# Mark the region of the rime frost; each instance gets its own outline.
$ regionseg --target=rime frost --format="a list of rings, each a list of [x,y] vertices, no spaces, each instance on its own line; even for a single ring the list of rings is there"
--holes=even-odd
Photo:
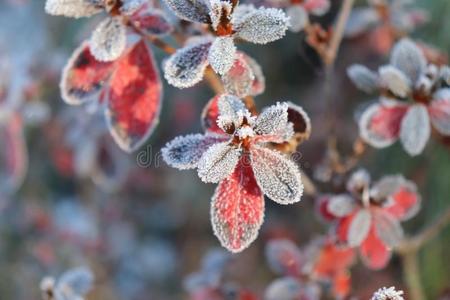
[[[255,131],[260,135],[270,135],[274,136],[281,137],[281,142],[289,139],[293,134],[293,128],[292,123],[288,122],[288,106],[286,102],[282,104],[278,103],[277,104],[269,107],[262,112],[258,117],[255,124]]]
[[[363,65],[355,64],[348,68],[347,71],[348,76],[357,87],[359,89],[367,93],[371,93],[375,91],[378,87],[378,75],[373,72]]]
[[[403,291],[397,291],[394,286],[389,288],[383,287],[376,291],[373,295],[371,299],[372,300],[405,300],[403,296]]]
[[[45,9],[48,14],[62,16],[77,18],[84,17],[88,17],[94,15],[98,13],[102,10],[101,2],[97,0],[47,0],[45,5]]]
[[[380,85],[390,90],[394,94],[402,98],[406,97],[410,91],[411,83],[404,73],[398,69],[392,66],[388,65],[389,66],[384,66],[379,68],[380,81]]]
[[[233,65],[235,60],[236,48],[233,41],[233,37],[218,37],[213,42],[209,51],[208,58],[209,63],[216,73],[223,75],[228,72]]]
[[[265,194],[274,201],[280,204],[291,204],[299,201],[303,193],[303,186],[300,173],[298,167],[291,161],[281,154],[273,150],[266,149],[259,146],[254,146],[251,150],[251,162],[257,183]]]
[[[289,25],[289,19],[282,10],[271,8],[260,8],[245,15],[234,24],[237,37],[244,39],[244,40],[258,44],[265,44],[279,39],[283,37]]]
[[[201,157],[208,148],[213,145],[224,140],[223,137],[214,135],[193,134],[176,138],[170,142],[161,150],[162,152],[163,158],[168,165],[181,170],[186,169],[192,169],[197,167],[197,164]]]
[[[232,11],[232,7],[231,3],[227,1],[215,0],[209,0],[210,2],[210,11],[209,13],[213,29],[217,30],[218,26],[221,21],[222,18],[229,18],[230,15]]]
[[[203,23],[207,23],[210,21],[209,14],[209,8],[204,0],[164,0],[167,4],[177,16],[184,20],[195,22]]]
[[[227,73],[222,76],[222,80],[224,87],[225,91],[230,94],[235,95],[238,97],[244,97],[251,94],[252,86],[255,79],[255,76],[249,65],[244,58],[244,55],[241,53],[237,53],[233,66],[229,69]]]
[[[400,70],[414,82],[418,79],[421,73],[425,68],[427,64],[425,57],[422,51],[417,47],[415,43],[410,40],[405,38],[403,39],[394,46],[391,56],[391,64]]]
[[[416,104],[410,108],[402,120],[400,134],[400,139],[404,148],[406,152],[412,156],[418,155],[423,151],[430,136],[431,132],[429,116],[427,110],[425,106],[421,104]]]
[[[112,61],[118,58],[124,52],[126,45],[126,29],[122,22],[122,19],[118,17],[114,17],[112,18],[108,18],[102,21],[93,32],[90,42],[90,48],[93,55],[97,60],[102,61]]]
[[[125,14],[126,15],[131,15],[146,3],[147,3],[147,0],[122,0],[122,4],[120,8],[121,13]]]
[[[347,237],[348,245],[352,247],[359,246],[366,238],[369,233],[372,222],[372,217],[369,211],[365,209],[361,209],[356,215],[353,219],[351,223],[349,228]]]
[[[202,80],[205,70],[208,65],[208,55],[211,45],[211,41],[202,39],[201,42],[193,44],[181,49],[177,50],[177,52],[168,58],[163,65],[164,75],[169,84],[179,88],[186,88],[194,85]]]
[[[211,146],[202,156],[198,164],[198,174],[201,180],[205,182],[217,183],[225,178],[230,175],[233,171],[237,164],[241,154],[241,150],[232,146],[227,142],[223,142]]]

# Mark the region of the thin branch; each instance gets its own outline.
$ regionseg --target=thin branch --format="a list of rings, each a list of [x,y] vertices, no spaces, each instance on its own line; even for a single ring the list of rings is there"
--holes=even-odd
[[[408,299],[413,300],[422,300],[426,299],[422,284],[421,285],[420,271],[417,253],[415,252],[413,253],[408,253],[402,256],[403,272],[404,280],[407,286],[409,292]]]

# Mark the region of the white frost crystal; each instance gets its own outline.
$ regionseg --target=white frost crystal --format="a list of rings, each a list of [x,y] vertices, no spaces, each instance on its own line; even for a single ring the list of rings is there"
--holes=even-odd
[[[216,73],[223,75],[230,70],[233,65],[235,60],[236,48],[232,37],[218,37],[213,42],[209,51],[208,58],[209,63]]]
[[[241,154],[241,150],[229,144],[229,142],[222,142],[224,143],[219,143],[212,146],[203,154],[198,164],[198,172],[199,176],[202,181],[207,182],[216,183],[222,180],[228,176],[232,173],[237,164]]]
[[[71,17],[75,18],[88,17],[98,13],[102,10],[99,1],[91,0],[47,0],[45,6],[45,10],[48,14],[62,16]]]
[[[102,21],[97,27],[94,31],[91,37],[90,42],[90,49],[93,55],[97,60],[102,61],[112,61],[120,57],[120,55],[124,52],[126,45],[126,29],[122,22],[122,19],[118,17],[114,17],[112,18],[108,18]]]
[[[237,37],[257,44],[265,44],[282,38],[285,34],[290,24],[289,19],[283,11],[279,9],[269,8],[260,8],[247,14],[237,21],[239,23],[234,24]]]
[[[393,287],[388,288],[384,287],[376,291],[372,297],[371,300],[404,300],[403,296],[404,292],[400,290],[398,291]]]
[[[288,122],[288,107],[287,103],[278,103],[275,105],[273,105],[264,110],[257,118],[255,126],[255,130],[258,134],[263,135],[278,135],[282,136],[284,140],[288,140],[293,134],[293,130],[292,123]]]

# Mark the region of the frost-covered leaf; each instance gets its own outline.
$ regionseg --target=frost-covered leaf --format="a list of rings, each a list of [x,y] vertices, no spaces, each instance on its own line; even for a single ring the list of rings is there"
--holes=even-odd
[[[370,106],[363,113],[359,121],[360,136],[370,145],[377,148],[383,148],[391,145],[398,139],[402,120],[408,108],[407,106],[402,104],[389,106],[376,103]]]
[[[236,127],[240,126],[242,119],[242,113],[247,112],[247,110],[243,102],[237,97],[232,95],[225,94],[220,96],[217,103],[219,111],[218,126],[225,132],[229,132],[230,130],[234,130],[233,126]]]
[[[106,95],[107,105],[105,115],[112,134],[116,142],[124,151],[131,152],[137,150],[146,140],[153,131],[159,120],[159,115],[161,107],[162,93],[162,85],[159,74],[152,53],[143,40],[137,43],[124,55],[116,62],[114,72],[111,77],[109,84],[109,88]]]
[[[148,0],[123,0],[121,1],[120,12],[125,15],[130,15],[134,13],[139,9],[143,7],[144,5],[147,6],[148,2]]]
[[[290,25],[290,30],[294,32],[299,32],[305,28],[309,21],[308,13],[307,12],[302,5],[293,5],[289,7],[288,7],[286,11],[287,16],[289,17]]]
[[[411,82],[405,74],[401,71],[395,67],[388,65],[379,68],[380,81],[380,85],[385,88],[392,92],[393,94],[402,98],[406,97],[410,93],[411,89]]]
[[[250,149],[251,159],[251,164],[258,184],[263,192],[274,201],[280,204],[291,204],[300,201],[303,193],[303,186],[299,169],[296,164],[281,154],[275,151],[255,145]]]
[[[207,182],[216,183],[224,179],[230,175],[234,170],[238,162],[241,155],[241,149],[235,147],[228,142],[223,142],[212,145],[202,156],[198,163],[198,175],[202,181]]]
[[[75,50],[65,67],[61,78],[60,87],[63,100],[67,103],[73,105],[77,105],[88,102],[97,101],[99,100],[99,96],[104,86],[108,81],[113,69],[113,62],[101,62],[96,60],[91,53],[87,42],[84,42],[80,47]]]
[[[234,25],[236,32],[236,36],[247,41],[259,44],[265,44],[279,39],[284,36],[289,25],[289,19],[282,10],[271,8],[260,8],[247,14],[239,20]]]
[[[395,193],[391,194],[387,201],[383,205],[383,210],[391,215],[397,219],[404,221],[409,219],[415,216],[418,212],[420,208],[421,204],[421,198],[417,191],[417,187],[414,183],[410,181],[404,180],[404,183],[402,185]]]
[[[251,167],[242,158],[231,175],[224,179],[218,186],[212,199],[211,208],[211,220],[214,232],[223,246],[232,252],[239,252],[248,247],[256,238],[264,217],[264,198],[258,186],[255,181]]]
[[[288,121],[288,107],[287,103],[278,103],[275,105],[273,105],[267,108],[260,114],[256,120],[255,125],[255,132],[259,135],[266,136],[270,136],[270,139],[277,143],[283,142],[287,140],[292,137],[293,133],[293,124]]]
[[[302,291],[303,287],[299,280],[295,278],[291,277],[286,277],[277,279],[270,284],[265,291],[265,295],[264,300],[290,300],[303,299],[302,295]],[[312,300],[317,300],[316,298]]]
[[[418,79],[421,73],[425,70],[427,63],[426,59],[421,49],[412,41],[406,38],[404,38],[397,43],[394,47],[391,54],[391,64],[398,69],[408,76],[411,81],[414,82]]]
[[[45,4],[45,10],[48,14],[62,16],[78,18],[83,17],[88,17],[101,12],[103,8],[100,1],[96,0],[47,0]]]
[[[265,78],[261,67],[256,60],[247,55],[243,55],[247,63],[252,71],[254,75],[254,79],[251,90],[250,95],[255,96],[262,94],[265,90]]]
[[[219,127],[217,123],[219,115],[218,100],[220,97],[220,95],[217,95],[206,104],[202,112],[201,119],[202,124],[203,128],[206,132],[212,132],[220,134],[224,134],[223,130]]]
[[[405,180],[403,176],[399,175],[389,175],[382,178],[374,184],[370,191],[370,195],[375,201],[380,202],[385,200],[399,190],[401,186],[405,184]]]
[[[166,144],[162,150],[162,155],[165,162],[172,167],[177,168],[182,170],[187,169],[192,169],[197,167],[198,162],[203,154],[214,144],[225,141],[224,137],[213,135],[192,134],[186,136],[178,137]]]
[[[240,23],[243,18],[247,15],[257,10],[253,4],[240,4],[235,7],[234,8],[233,12],[231,18],[232,16],[231,22],[232,24],[236,24]]]
[[[412,156],[419,155],[424,149],[429,139],[431,132],[429,115],[427,110],[425,106],[421,104],[417,104],[410,107],[404,117],[401,124],[400,137],[403,147],[407,153]]]
[[[0,191],[2,195],[13,193],[20,187],[24,179],[28,165],[28,156],[26,148],[26,145],[23,133],[23,126],[22,121],[19,115],[14,114],[7,120],[0,122],[0,138],[1,142],[0,149]]]
[[[265,249],[265,253],[268,264],[272,271],[280,275],[286,275],[297,276],[301,274],[301,270],[304,262],[302,254],[297,246],[292,241],[284,239],[276,239],[268,242]]]
[[[245,59],[244,54],[240,52],[236,53],[236,58],[232,67],[222,76],[222,80],[224,87],[225,91],[229,94],[242,98],[251,94],[252,86],[255,79],[255,75],[249,65]]]
[[[229,21],[231,13],[233,9],[232,3],[228,1],[218,0],[209,0],[210,10],[209,14],[210,16],[211,23],[214,30],[217,30],[219,25],[222,21],[223,20],[227,20]]]
[[[330,198],[328,202],[327,209],[331,214],[337,217],[343,217],[348,215],[353,212],[356,207],[355,201],[354,200],[350,195],[342,194],[341,195],[337,195]]]
[[[450,136],[450,89],[446,88],[447,89],[442,89],[435,93],[433,99],[429,105],[428,109],[430,116],[431,121],[433,125],[439,133],[446,136]]]
[[[388,263],[391,256],[391,253],[388,248],[384,243],[377,235],[376,231],[375,226],[372,226],[369,233],[363,243],[361,244],[360,249],[361,258],[365,265],[372,269],[376,270],[384,268]]]
[[[96,28],[92,34],[90,41],[90,49],[92,54],[97,60],[102,61],[112,61],[120,57],[120,55],[124,52],[126,45],[126,29],[122,22],[122,19],[119,17],[113,17],[111,18],[107,18],[100,23]]]
[[[387,213],[378,211],[374,215],[373,221],[376,229],[376,232],[379,237],[387,246],[391,248],[396,246],[400,242],[403,237],[403,231],[400,225],[398,220],[391,215]]]
[[[293,124],[293,129],[295,134],[301,135],[301,137],[305,139],[309,138],[309,137],[311,133],[311,121],[308,115],[303,109],[303,108],[290,102],[287,102],[288,106],[288,121]]]
[[[208,60],[211,66],[217,74],[223,75],[228,72],[233,65],[235,60],[236,48],[232,37],[217,37],[212,44],[208,56]]]
[[[171,56],[165,62],[163,66],[164,71],[164,75],[169,84],[179,88],[186,88],[194,85],[202,80],[205,70],[208,65],[208,55],[211,45],[211,41],[208,39],[202,39],[200,42],[188,45],[181,49],[177,50],[177,52]]]
[[[57,287],[60,291],[64,291],[67,293],[70,289],[70,293],[67,295],[74,295],[83,296],[89,292],[92,287],[94,279],[93,273],[87,268],[83,267],[73,269],[69,270],[62,274],[57,283]]]
[[[209,10],[208,6],[204,0],[165,0],[165,2],[172,11],[180,18],[184,20],[195,22],[204,23],[210,23]]]
[[[344,34],[348,38],[355,37],[366,32],[372,27],[379,22],[379,16],[376,10],[372,8],[358,7],[353,9],[345,27]]]
[[[130,18],[130,20],[134,26],[143,32],[148,35],[155,35],[159,36],[164,35],[169,33],[173,30],[173,26],[169,22],[164,13],[160,10],[154,8],[147,4],[138,9]]]
[[[353,217],[348,230],[347,240],[350,247],[355,247],[360,245],[367,237],[371,227],[372,221],[372,217],[370,212],[366,209],[362,209],[357,212],[355,216]]]
[[[356,86],[359,89],[367,93],[371,93],[377,90],[379,82],[377,74],[370,70],[366,67],[362,65],[356,64],[351,66],[347,69],[347,73],[349,77]]]

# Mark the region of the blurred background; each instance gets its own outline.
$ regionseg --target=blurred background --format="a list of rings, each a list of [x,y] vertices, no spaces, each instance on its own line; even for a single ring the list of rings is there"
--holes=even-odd
[[[183,284],[187,275],[200,269],[202,257],[210,250],[221,246],[212,232],[209,217],[209,205],[215,186],[202,183],[193,171],[179,171],[169,168],[160,158],[159,151],[166,142],[178,135],[201,132],[200,115],[203,107],[214,94],[205,83],[183,91],[165,84],[162,115],[157,129],[141,150],[133,154],[125,154],[113,143],[102,118],[79,107],[70,107],[61,100],[59,86],[61,71],[74,49],[89,36],[99,18],[75,19],[45,15],[43,0],[0,0],[0,103],[5,111],[13,112],[18,119],[7,132],[1,132],[0,209],[0,299],[40,299],[39,282],[44,275],[57,275],[73,267],[84,265],[92,269],[96,276],[95,286],[87,299],[150,299],[155,300],[190,299]],[[288,33],[284,39],[262,47],[246,44],[238,45],[259,62],[266,78],[266,92],[255,99],[258,109],[278,101],[290,101],[304,107],[312,119],[312,138],[299,147],[301,169],[325,192],[340,191],[345,177],[329,173],[324,165],[329,133],[328,118],[333,113],[338,149],[348,154],[358,134],[355,118],[371,99],[357,90],[346,76],[345,70],[351,63],[361,63],[374,68],[387,61],[389,52],[379,38],[370,33],[344,40],[330,84],[331,91],[324,90],[325,73],[316,52],[305,42],[303,33]],[[376,151],[369,149],[360,163],[376,178],[389,174],[400,173],[416,182],[423,199],[423,206],[418,216],[404,224],[406,232],[413,233],[434,220],[444,208],[450,205],[450,157],[448,148],[432,139],[423,155],[413,158],[406,155],[399,145]],[[266,217],[258,239],[246,251],[233,256],[225,275],[228,281],[259,295],[276,276],[268,268],[264,254],[264,245],[273,237],[288,237],[300,246],[328,230],[313,214],[315,199],[305,196],[300,203],[287,207],[266,200]],[[449,299],[450,273],[448,254],[450,247],[450,227],[420,251],[420,275],[429,299]],[[412,33],[412,37],[441,49],[444,60],[450,48],[450,2],[446,0],[417,0],[414,5],[427,11],[431,17]],[[366,299],[381,286],[396,286],[404,289],[400,260],[395,255],[389,266],[382,271],[370,271],[359,263],[352,268],[353,295],[360,299]],[[334,0],[328,13],[316,20],[326,26],[332,24],[342,1]],[[159,49],[153,48],[159,64],[165,56]],[[367,6],[366,0],[360,0],[356,6]]]

